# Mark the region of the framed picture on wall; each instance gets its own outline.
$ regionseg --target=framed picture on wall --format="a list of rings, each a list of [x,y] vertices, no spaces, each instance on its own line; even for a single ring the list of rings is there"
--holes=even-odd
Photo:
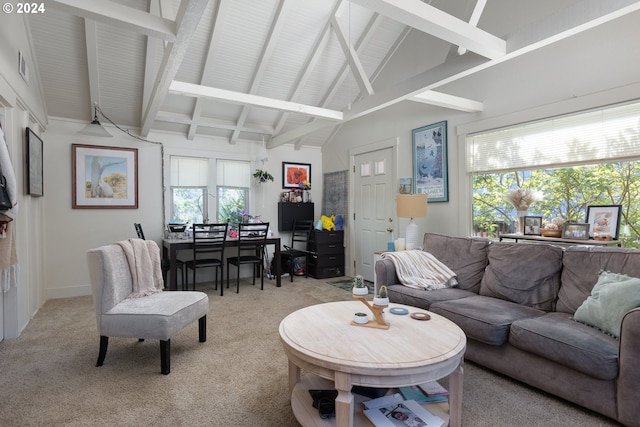
[[[87,145],[72,144],[72,153],[73,182],[72,195],[72,207],[77,209],[88,208],[102,209],[107,208],[125,208],[138,209],[137,149]]]
[[[427,194],[429,203],[436,202],[448,202],[448,180],[447,157],[447,122],[443,121],[412,130],[412,154],[414,193],[421,194]]]
[[[26,128],[26,147],[27,169],[27,193],[32,196],[43,196],[43,189],[44,185],[43,180],[43,140],[30,128]]]
[[[609,238],[615,240],[617,240],[619,236],[619,230],[621,210],[622,206],[620,205],[605,205],[601,206],[587,206],[586,223],[590,225],[590,229],[589,233],[591,238],[597,237],[602,238]]]
[[[282,187],[286,189],[288,188],[295,189],[301,188],[301,182],[308,181],[311,185],[311,164],[301,163],[282,162]]]

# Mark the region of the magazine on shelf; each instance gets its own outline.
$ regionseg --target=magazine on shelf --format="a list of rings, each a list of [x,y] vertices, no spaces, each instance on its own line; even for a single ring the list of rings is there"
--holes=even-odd
[[[364,402],[365,408],[364,413],[371,422],[377,427],[440,427],[445,423],[442,419],[432,414],[427,410],[422,407],[414,400],[403,400],[401,393],[396,394]]]
[[[448,394],[439,394],[429,395],[425,393],[421,386],[406,386],[399,388],[400,392],[406,400],[414,400],[420,404],[427,403],[437,403],[448,402]]]

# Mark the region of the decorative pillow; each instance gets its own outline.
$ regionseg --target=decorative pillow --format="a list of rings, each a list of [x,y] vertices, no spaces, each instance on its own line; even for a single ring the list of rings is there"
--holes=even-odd
[[[603,271],[599,276],[598,280],[590,295],[575,312],[573,319],[597,328],[616,337],[620,336],[621,325],[623,317],[629,310],[640,306],[640,278],[636,278],[625,275]]]

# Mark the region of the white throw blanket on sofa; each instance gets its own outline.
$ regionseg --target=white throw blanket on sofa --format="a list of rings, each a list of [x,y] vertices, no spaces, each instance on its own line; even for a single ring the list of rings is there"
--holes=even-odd
[[[431,253],[420,250],[406,250],[408,251],[386,252],[382,254],[382,259],[390,259],[394,264],[397,275],[401,283],[406,286],[418,289],[432,290],[452,287],[457,285],[456,274],[434,256]]]
[[[162,292],[164,286],[162,274],[159,248],[155,241],[138,239],[130,239],[118,242],[118,244],[123,250],[128,262],[132,279],[132,293],[126,298],[137,298]]]

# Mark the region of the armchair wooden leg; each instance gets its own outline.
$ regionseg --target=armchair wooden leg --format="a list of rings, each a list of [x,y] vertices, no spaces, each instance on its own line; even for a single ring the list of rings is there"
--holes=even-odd
[[[199,342],[206,342],[206,315],[199,319]]]
[[[170,372],[170,339],[165,341],[160,339],[161,366],[161,373],[167,376]]]
[[[96,367],[98,367],[102,366],[106,355],[108,344],[108,337],[106,336],[100,336],[100,340],[99,355],[97,360]]]

